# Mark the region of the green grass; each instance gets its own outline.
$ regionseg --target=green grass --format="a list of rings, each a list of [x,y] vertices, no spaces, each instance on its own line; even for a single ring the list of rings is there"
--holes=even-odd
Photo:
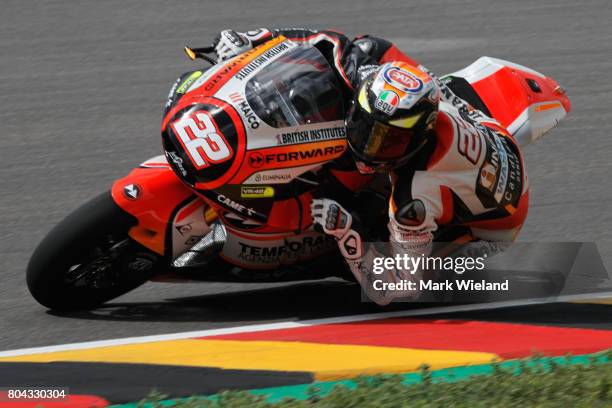
[[[286,399],[276,403],[269,403],[265,396],[254,395],[246,391],[226,391],[211,398],[195,397],[173,401],[163,401],[167,396],[153,395],[139,403],[139,407],[156,408],[232,408],[241,407],[264,408],[284,407],[293,408],[337,408],[454,407],[612,407],[612,351],[588,357],[584,364],[568,364],[564,359],[537,357],[518,361],[511,367],[492,362],[492,374],[473,376],[461,381],[454,381],[452,377],[445,380],[436,380],[427,366],[420,369],[421,380],[418,384],[406,385],[403,376],[391,375],[357,378],[353,387],[337,385],[322,397],[314,386],[309,391],[309,398],[305,400]]]

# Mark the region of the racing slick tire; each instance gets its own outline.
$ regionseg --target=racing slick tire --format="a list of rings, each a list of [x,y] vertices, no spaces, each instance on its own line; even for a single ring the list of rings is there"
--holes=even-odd
[[[137,220],[119,208],[112,199],[110,192],[106,192],[89,201],[70,214],[51,230],[39,244],[31,257],[27,267],[26,278],[30,293],[41,305],[54,310],[62,311],[90,309],[130,291],[145,282],[167,263],[164,258],[135,242],[128,235],[129,230]]]

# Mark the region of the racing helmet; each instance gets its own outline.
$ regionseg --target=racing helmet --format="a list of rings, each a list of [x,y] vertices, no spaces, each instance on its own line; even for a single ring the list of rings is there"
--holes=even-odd
[[[422,69],[403,62],[389,62],[367,76],[357,91],[346,120],[348,141],[358,169],[362,173],[385,172],[404,165],[424,146],[428,135],[435,125],[440,97],[440,90],[434,79]]]

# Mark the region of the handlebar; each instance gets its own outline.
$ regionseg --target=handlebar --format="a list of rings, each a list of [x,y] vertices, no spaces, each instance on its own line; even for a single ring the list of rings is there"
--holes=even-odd
[[[216,65],[218,61],[213,57],[206,54],[215,53],[215,47],[211,45],[210,46],[198,48],[192,48],[188,46],[184,46],[184,51],[189,58],[194,61],[196,58],[203,59],[212,64],[212,65]]]

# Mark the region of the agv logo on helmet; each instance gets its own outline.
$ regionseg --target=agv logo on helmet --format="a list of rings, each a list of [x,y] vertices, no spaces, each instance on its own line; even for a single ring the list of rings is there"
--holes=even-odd
[[[383,77],[385,81],[390,85],[402,91],[407,92],[415,93],[420,91],[423,87],[423,81],[412,73],[397,67],[392,66],[385,69],[383,73]]]
[[[400,101],[400,98],[397,93],[389,90],[385,90],[378,96],[375,102],[375,108],[384,113],[388,115],[392,115],[397,109]]]

